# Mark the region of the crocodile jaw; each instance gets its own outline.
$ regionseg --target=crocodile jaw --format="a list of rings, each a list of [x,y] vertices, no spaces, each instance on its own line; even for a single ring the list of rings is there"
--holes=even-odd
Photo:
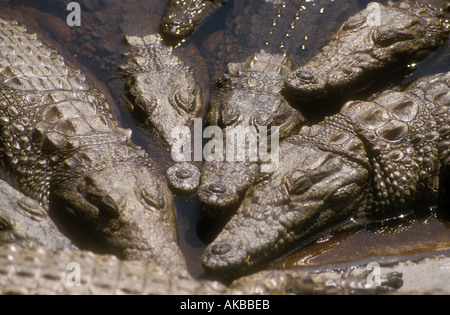
[[[120,163],[114,168],[109,168],[105,170],[87,171],[76,180],[55,189],[50,199],[62,207],[69,218],[86,227],[108,250],[126,260],[156,261],[172,270],[186,270],[184,259],[178,247],[178,240],[175,215],[172,196],[166,185],[162,175],[158,176],[156,169],[152,169],[147,165],[138,165],[131,163]]]
[[[406,67],[408,63],[416,62],[424,58],[432,51],[444,45],[450,31],[440,12],[431,7],[419,1],[409,1],[393,2],[389,1],[385,4],[371,3],[363,10],[348,19],[340,28],[327,45],[315,56],[304,65],[291,73],[286,80],[285,84],[286,92],[297,99],[308,100],[315,98],[323,98],[343,94],[352,93],[369,85],[373,79],[400,68]]]
[[[278,170],[269,178],[253,186],[246,195],[236,215],[228,222],[223,231],[206,249],[202,262],[205,269],[210,276],[223,280],[237,277],[282,255],[293,247],[321,234],[359,212],[367,190],[368,171],[355,163],[347,161],[337,155],[306,146],[297,146],[284,142],[281,151],[287,153],[282,156]]]
[[[199,201],[206,207],[203,210],[204,214],[213,217],[227,217],[233,214],[246,191],[251,184],[258,173],[259,168],[259,164],[255,162],[239,162],[211,161],[204,164],[202,171],[201,183],[198,192]]]

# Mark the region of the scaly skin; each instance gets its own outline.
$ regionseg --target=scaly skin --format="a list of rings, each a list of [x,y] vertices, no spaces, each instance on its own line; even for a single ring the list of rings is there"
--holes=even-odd
[[[323,97],[329,96],[336,92],[355,91],[358,85],[366,85],[380,72],[390,71],[411,62],[418,60],[443,44],[448,35],[449,30],[438,12],[427,6],[407,2],[401,5],[389,3],[385,6],[374,4],[378,12],[369,7],[347,20],[327,46],[304,66],[286,75],[283,70],[289,71],[294,65],[286,56],[284,61],[279,59],[278,54],[268,54],[263,51],[249,57],[243,64],[235,63],[229,64],[225,77],[219,80],[218,91],[211,101],[209,116],[209,123],[223,127],[241,125],[272,125],[281,127],[280,139],[284,138],[296,127],[305,123],[306,119],[296,111],[290,116],[284,116],[290,107],[279,91],[279,80],[287,80],[287,87],[282,94],[291,97],[293,82],[302,82],[294,91],[296,103],[301,98],[312,99],[319,95]],[[211,162],[204,165],[198,193],[206,214],[213,217],[228,216],[234,212],[258,173],[257,162],[246,161],[245,163],[227,162]],[[368,26],[369,14],[378,14],[379,10],[381,26]],[[265,69],[253,60],[258,60],[262,66],[266,62],[273,66]],[[296,6],[287,0],[291,12]],[[279,105],[281,112],[268,104]],[[288,33],[292,36],[299,30],[292,30]],[[273,26],[272,32],[279,31]],[[303,90],[308,92],[300,96]]]
[[[310,100],[316,98],[325,98],[356,91],[370,84],[376,78],[420,60],[444,44],[450,29],[446,23],[441,12],[421,2],[413,1],[387,2],[386,4],[370,3],[368,7],[350,18],[344,23],[326,46],[307,63],[292,73],[286,80],[286,93],[291,94],[297,100]]]
[[[156,34],[142,37],[134,36],[125,36],[127,42],[132,48],[126,65],[121,67],[127,79],[126,88],[131,107],[135,115],[144,125],[148,127],[167,144],[172,145],[176,139],[171,139],[171,133],[174,128],[180,126],[191,126],[193,118],[199,115],[203,107],[201,87],[194,78],[194,70],[181,59],[173,55],[173,48],[164,44],[160,36]]]
[[[269,54],[262,50],[246,59],[243,63],[232,63],[228,65],[227,71],[224,76],[219,82],[217,92],[211,101],[208,116],[208,124],[217,125],[223,129],[226,137],[226,127],[253,126],[258,130],[263,126],[267,127],[270,133],[271,126],[279,126],[279,137],[282,139],[288,136],[294,128],[305,122],[305,119],[301,113],[292,108],[280,93],[285,77],[296,67],[287,54]],[[213,161],[204,163],[201,180],[198,192],[199,199],[206,207],[206,213],[212,217],[230,215],[230,211],[235,207],[258,173],[259,167],[257,161],[247,161],[243,162],[235,161]]]
[[[359,8],[358,0],[345,0],[341,1],[329,0],[272,0],[268,1],[254,0],[228,1],[225,10],[224,26],[217,29],[202,42],[202,50],[206,56],[210,56],[208,63],[212,78],[220,78],[223,74],[227,64],[231,62],[241,62],[254,53],[262,49],[269,53],[289,52],[292,58],[298,65],[302,65],[326,44],[339,26],[341,21],[350,15],[356,13]],[[194,36],[191,40],[198,40]]]
[[[160,27],[161,30],[164,34],[174,38],[181,38],[186,37],[194,31],[197,24],[198,24],[207,16],[208,12],[216,0],[169,0],[163,20]]]
[[[174,294],[215,294],[313,294],[371,294],[383,292],[390,292],[402,285],[401,273],[391,273],[381,278],[381,285],[375,286],[367,284],[367,273],[360,276],[351,275],[348,269],[343,272],[304,271],[300,270],[284,271],[265,271],[239,280],[228,288],[218,282],[210,281],[200,281],[178,275],[169,274],[157,264],[150,262],[145,263],[134,261],[120,261],[116,257],[108,255],[99,255],[86,251],[73,251],[57,249],[51,249],[40,246],[26,248],[16,245],[2,245],[0,249],[0,294],[26,294],[62,295],[75,294],[93,295],[105,294],[109,295],[116,294],[147,294],[169,295]]]
[[[279,168],[269,177],[256,178],[254,186],[250,188],[237,212],[214,241],[205,250],[202,262],[209,275],[219,278],[235,277],[285,254],[289,250],[344,224],[366,218],[374,219],[397,215],[410,204],[422,201],[437,202],[440,177],[448,171],[450,148],[450,126],[449,95],[450,73],[444,73],[417,80],[402,92],[386,91],[370,102],[355,101],[346,103],[340,113],[327,118],[322,122],[311,127],[303,127],[299,134],[288,138],[281,144]]]
[[[82,294],[86,295],[115,294],[218,294],[230,293],[226,287],[216,282],[208,281],[197,281],[181,275],[168,273],[160,264],[150,261],[146,263],[135,261],[122,261],[111,255],[98,255],[88,251],[73,251],[57,249],[53,249],[37,246],[30,248],[26,248],[16,245],[5,245],[0,247],[0,294],[18,294],[33,295],[38,294],[53,295]],[[80,277],[78,283],[76,276]]]
[[[50,218],[48,214],[39,202],[24,195],[12,187],[4,181],[0,179],[0,244],[12,243],[26,247],[36,245],[44,246],[48,248],[65,249],[75,249],[70,240],[60,232]]]
[[[200,179],[200,170],[194,165],[187,162],[181,162],[173,165],[166,170],[166,177],[170,188],[174,191],[179,193],[188,194],[192,194],[196,192],[198,188]]]
[[[131,140],[131,131],[119,128],[111,113],[109,104],[101,93],[87,82],[81,72],[66,64],[61,56],[13,21],[0,19],[0,67],[1,71],[0,92],[0,107],[2,158],[4,165],[15,181],[17,187],[25,194],[41,202],[47,210],[54,211],[63,218],[61,224],[80,226],[88,235],[92,234],[93,242],[99,242],[111,252],[124,259],[153,260],[166,267],[168,271],[185,272],[185,263],[177,244],[176,220],[173,205],[173,198],[159,169],[143,150],[133,144]]]

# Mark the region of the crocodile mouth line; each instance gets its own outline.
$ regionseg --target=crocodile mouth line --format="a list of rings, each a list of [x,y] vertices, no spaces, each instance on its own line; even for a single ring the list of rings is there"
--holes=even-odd
[[[351,215],[339,222],[318,233],[314,231],[310,232],[311,236],[308,237],[300,242],[296,241],[302,237],[301,233],[295,233],[301,230],[300,227],[289,230],[285,228],[282,235],[278,238],[274,245],[269,247],[276,250],[266,255],[267,251],[260,251],[261,255],[256,255],[248,254],[246,258],[240,263],[241,267],[228,270],[226,276],[224,277],[224,270],[210,273],[212,277],[218,276],[222,277],[219,280],[225,283],[230,282],[239,277],[245,276],[264,269],[277,262],[282,260],[296,252],[298,250],[313,243],[324,236],[332,234],[339,231],[340,229],[350,225],[356,230],[364,227],[364,225],[353,220],[353,215]],[[308,221],[317,221],[315,217]],[[288,236],[293,235],[299,235],[293,238]],[[309,225],[305,223],[301,226],[303,227]],[[283,253],[283,255],[278,254]],[[319,227],[314,228],[318,229]]]

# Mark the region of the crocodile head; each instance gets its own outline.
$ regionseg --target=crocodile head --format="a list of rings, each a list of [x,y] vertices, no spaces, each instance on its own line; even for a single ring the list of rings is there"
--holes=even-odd
[[[294,109],[280,93],[287,75],[296,68],[287,53],[269,53],[262,50],[250,56],[242,63],[229,63],[226,72],[217,85],[217,92],[211,100],[207,119],[209,124],[219,126],[224,132],[226,147],[227,152],[230,145],[249,150],[248,142],[242,145],[232,141],[238,137],[249,137],[252,129],[256,134],[260,145],[264,138],[262,130],[266,131],[265,135],[272,137],[272,127],[277,127],[279,140],[285,138],[306,121],[305,117],[298,111]],[[206,162],[202,170],[201,182],[198,193],[199,199],[205,206],[206,213],[211,216],[229,215],[235,210],[246,191],[258,173],[260,160],[246,158],[240,160],[226,156],[226,161]],[[267,143],[271,141],[268,136]],[[260,151],[257,157],[261,157]]]
[[[215,0],[187,0],[183,1],[175,0],[169,0],[163,20],[160,27],[163,33],[171,37],[179,38],[186,37],[194,31],[197,24],[201,22],[208,12]]]
[[[136,156],[136,151],[130,151],[128,161],[122,159],[113,163],[101,163],[111,157],[96,156],[101,162],[83,171],[71,178],[62,172],[58,172],[57,181],[52,182],[52,186],[50,200],[58,205],[58,210],[66,214],[65,218],[88,230],[95,242],[99,242],[111,252],[124,259],[130,260],[155,261],[173,270],[185,270],[185,263],[179,250],[176,220],[173,202],[173,197],[161,172],[143,152]],[[94,157],[92,152],[82,152],[64,162],[62,168],[72,168],[76,162],[90,164]],[[106,169],[101,165],[115,165]]]
[[[347,20],[324,48],[306,64],[290,74],[285,83],[287,93],[301,100],[326,97],[338,94],[354,92],[367,86],[376,78],[420,60],[444,44],[449,32],[449,28],[442,17],[441,12],[418,1],[390,2],[383,4],[372,2],[366,8]]]
[[[131,47],[126,65],[119,67],[127,78],[126,83],[127,94],[131,109],[139,122],[148,127],[167,144],[172,145],[176,139],[171,139],[171,133],[174,127],[190,125],[192,119],[200,113],[203,107],[203,101],[201,85],[195,80],[195,71],[180,58],[173,54],[173,47],[166,45],[159,34],[153,34],[142,37],[138,36],[125,36],[125,40]]]
[[[358,164],[348,160],[335,153],[323,151],[310,145],[292,142],[290,137],[281,145],[279,168],[271,175],[265,175],[255,180],[255,184],[248,191],[238,210],[215,240],[207,248],[201,261],[209,276],[224,280],[234,278],[275,259],[314,237],[318,237],[355,215],[364,205],[366,186],[368,180],[369,172]]]
[[[196,116],[203,106],[203,102],[200,87],[195,80],[193,74],[182,70],[160,71],[156,70],[136,75],[135,80],[131,83],[130,88],[134,116],[145,125],[149,127],[169,145],[173,144],[171,133],[174,127],[189,125],[192,118]]]

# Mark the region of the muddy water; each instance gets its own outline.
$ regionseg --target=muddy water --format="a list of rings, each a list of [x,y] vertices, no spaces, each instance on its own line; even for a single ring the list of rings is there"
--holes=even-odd
[[[122,35],[143,35],[157,32],[167,0],[80,0],[81,10],[81,27],[68,27],[66,23],[67,12],[65,7],[69,1],[57,0],[0,0],[0,15],[18,19],[59,50],[66,59],[82,69],[87,75],[110,99],[116,116],[121,125],[133,129],[133,140],[145,149],[164,171],[172,162],[169,149],[156,141],[146,130],[141,128],[127,112],[124,94],[124,82],[116,67],[126,61],[122,55],[127,49]],[[435,208],[425,205],[406,218],[363,227],[356,232],[344,232],[333,235],[326,235],[274,264],[270,268],[282,268],[326,264],[383,255],[402,255],[450,246],[450,221],[448,198],[444,197],[444,203]],[[236,61],[258,49],[257,42],[238,38],[227,39],[224,29],[234,24],[233,1],[229,0],[226,5],[217,8],[212,16],[195,33],[175,51],[197,67],[197,74],[203,86],[205,102],[209,100],[211,87],[224,68],[227,62]],[[211,222],[202,217],[197,197],[193,196],[175,196],[179,227],[180,245],[187,259],[190,271],[195,276],[201,278],[205,275],[199,261],[203,250],[219,231],[224,222]],[[300,43],[301,51],[295,45],[290,48],[296,62],[300,64],[305,62],[326,43],[336,29],[346,18],[365,6],[367,1],[339,0],[341,11],[318,17],[303,30],[302,38],[309,40]],[[404,80],[450,70],[450,44],[419,64],[417,72]],[[446,1],[430,0],[441,6]],[[405,213],[410,213],[414,209],[405,209]],[[325,6],[325,13],[332,12]]]

